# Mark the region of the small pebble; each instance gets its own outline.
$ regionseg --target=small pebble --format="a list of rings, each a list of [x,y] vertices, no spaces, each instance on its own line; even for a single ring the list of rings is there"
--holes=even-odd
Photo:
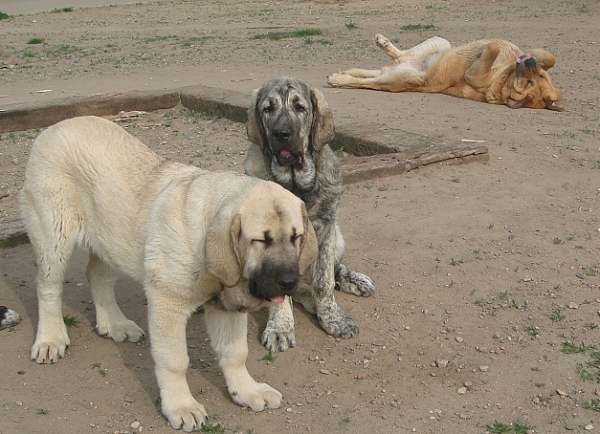
[[[589,431],[594,429],[594,426],[591,424],[587,424],[584,428]]]
[[[457,389],[457,393],[462,395],[466,394],[467,390],[467,388],[465,387],[460,387]]]
[[[461,343],[465,340],[462,337],[458,336],[455,338],[456,342]]]
[[[320,369],[319,372],[324,375],[329,375],[330,373],[330,371],[326,369]]]
[[[444,368],[448,366],[449,361],[445,359],[436,359],[435,361],[435,365],[440,368]]]
[[[485,365],[481,365],[483,366],[479,366],[479,371],[482,372],[488,372],[489,368],[489,366]]]
[[[133,430],[137,430],[140,426],[141,425],[139,421],[135,421],[131,423],[130,428],[135,429]]]
[[[568,307],[570,309],[578,309],[578,305],[577,304],[573,302],[569,302]]]

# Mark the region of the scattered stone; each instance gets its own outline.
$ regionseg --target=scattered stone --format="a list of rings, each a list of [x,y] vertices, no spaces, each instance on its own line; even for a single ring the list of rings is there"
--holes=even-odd
[[[456,342],[461,343],[465,340],[462,337],[458,336],[455,338]]]
[[[570,394],[566,391],[559,389],[557,389],[558,396],[559,395],[564,397],[568,397],[569,395]]]
[[[584,428],[584,429],[589,431],[594,429],[594,426],[591,424],[587,424]]]
[[[577,304],[573,302],[569,302],[568,307],[570,309],[578,309],[578,305]]]
[[[439,368],[444,368],[448,366],[449,361],[445,359],[436,359],[435,361],[435,365]]]
[[[489,366],[485,365],[481,365],[483,366],[479,366],[479,371],[482,372],[488,372],[489,368]]]
[[[365,373],[360,373],[355,376],[355,379],[359,380],[363,380],[367,378],[367,374]]]
[[[324,375],[330,375],[330,371],[326,369],[322,368],[324,369],[320,369],[319,372]]]
[[[139,421],[135,421],[131,423],[130,428],[134,429],[132,430],[138,430],[136,429],[140,428],[141,424]]]
[[[18,406],[23,406],[23,403],[20,401],[18,400],[14,403]]]
[[[462,395],[466,394],[467,390],[467,387],[460,387],[457,389],[457,393]]]
[[[392,408],[399,408],[399,403],[396,401],[392,401],[390,405],[391,405]]]
[[[12,163],[15,165],[19,165],[20,164],[20,160],[16,157],[12,159]]]

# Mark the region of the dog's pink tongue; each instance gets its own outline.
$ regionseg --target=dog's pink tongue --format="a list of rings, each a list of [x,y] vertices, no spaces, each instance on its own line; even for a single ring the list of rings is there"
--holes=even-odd
[[[288,149],[284,148],[283,148],[279,151],[279,155],[283,157],[288,157],[292,155],[292,154]]]
[[[270,299],[271,302],[277,304],[281,304],[285,299],[285,295],[278,295],[271,298]]]

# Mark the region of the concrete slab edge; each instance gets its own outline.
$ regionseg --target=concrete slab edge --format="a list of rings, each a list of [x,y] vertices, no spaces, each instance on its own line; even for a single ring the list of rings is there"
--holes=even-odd
[[[229,119],[236,122],[246,122],[248,104],[251,96],[239,92],[209,87],[200,85],[170,90],[158,91],[136,91],[84,97],[59,99],[37,105],[19,104],[4,106],[0,111],[0,133],[19,131],[46,127],[68,118],[87,115],[108,116],[134,110],[149,111],[173,108],[180,104],[190,110],[203,111]],[[489,159],[487,147],[481,146],[473,148],[443,149],[437,152],[416,153],[412,155],[403,154],[401,159],[388,145],[369,139],[367,135],[359,137],[349,134],[344,126],[337,126],[339,132],[332,146],[336,148],[343,147],[346,152],[353,153],[354,142],[361,148],[355,150],[357,155],[371,154],[370,156],[353,158],[343,164],[344,182],[349,183],[402,174],[420,166],[451,160],[455,162],[485,161]],[[29,242],[21,221],[17,220],[6,224],[0,224],[0,248],[6,248]]]

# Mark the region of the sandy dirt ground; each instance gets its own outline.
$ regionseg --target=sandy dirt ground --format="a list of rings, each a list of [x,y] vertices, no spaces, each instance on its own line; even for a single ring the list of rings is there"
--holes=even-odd
[[[403,175],[345,186],[339,220],[347,242],[346,263],[373,277],[378,289],[373,297],[361,299],[337,293],[338,302],[358,321],[361,335],[349,341],[327,337],[308,313],[296,307],[298,346],[269,361],[259,339],[267,314],[251,315],[249,329],[249,372],[285,393],[283,407],[257,414],[237,406],[230,399],[204,332],[201,315],[195,315],[189,323],[190,386],[211,416],[205,432],[258,433],[525,433],[600,432],[600,215],[600,68],[599,0],[528,2],[505,0],[487,1],[248,1],[179,1],[14,16],[0,21],[0,110],[18,103],[39,103],[72,96],[201,84],[249,93],[267,79],[288,73],[309,80],[323,91],[339,122],[369,123],[381,129],[391,125],[441,143],[480,140],[489,148],[490,163],[428,166]],[[52,366],[38,365],[28,359],[37,321],[33,256],[29,244],[0,251],[0,302],[23,315],[20,325],[0,332],[0,433],[95,433],[172,432],[156,405],[158,394],[148,342],[115,344],[94,334],[94,306],[85,279],[85,254],[75,256],[65,284],[65,315],[76,318],[78,325],[70,328],[71,346],[65,359]],[[558,56],[550,77],[564,93],[565,112],[517,110],[438,95],[398,94],[328,88],[324,77],[338,69],[379,67],[388,61],[372,41],[380,32],[404,47],[438,34],[457,44],[478,38],[505,37],[523,48],[541,46]],[[120,122],[164,156],[207,167],[240,170],[247,145],[244,126],[176,109]],[[17,219],[16,201],[29,148],[38,131],[2,133],[0,151],[0,225]],[[122,278],[117,285],[119,302],[128,316],[146,327],[146,311],[141,286]],[[292,37],[300,29],[319,29],[320,35]]]

